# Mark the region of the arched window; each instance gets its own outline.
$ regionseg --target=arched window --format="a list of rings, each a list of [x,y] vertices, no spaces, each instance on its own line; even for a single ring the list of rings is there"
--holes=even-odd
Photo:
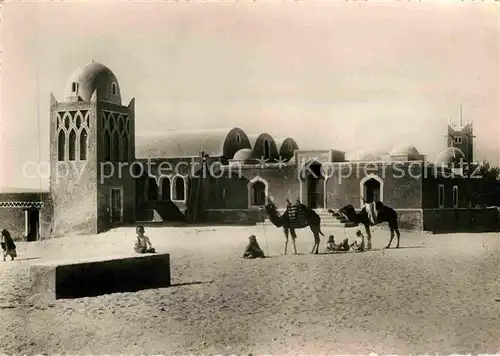
[[[127,136],[126,134],[122,136],[122,142],[121,151],[121,161],[127,162],[128,160],[128,134]]]
[[[117,94],[117,85],[114,81],[112,84],[112,94],[115,95]]]
[[[108,117],[108,127],[110,132],[113,132],[116,125],[115,126],[115,122],[116,118],[114,114],[110,113]]]
[[[111,157],[110,155],[111,153],[110,146],[111,148],[111,141],[109,133],[106,129],[104,132],[104,161],[110,161]]]
[[[180,201],[184,201],[185,199],[185,182],[183,178],[183,177],[178,176],[174,178],[173,189],[174,187],[174,199],[172,200]]]
[[[241,142],[241,136],[238,132],[238,134],[236,134],[236,141],[239,145]]]
[[[254,206],[261,206],[265,205],[266,195],[265,191],[266,189],[265,184],[261,181],[257,181],[252,184],[251,189],[251,205]]]
[[[264,143],[264,159],[266,159],[270,158],[270,144],[268,140],[265,140]]]
[[[163,177],[162,182],[162,199],[165,200],[170,200],[171,198],[171,190],[170,179],[167,177]]]
[[[74,129],[73,128],[70,132],[69,139],[69,161],[74,161],[76,158],[76,134]]]
[[[80,153],[80,160],[83,161],[87,159],[87,144],[88,146],[87,137],[87,131],[85,128],[81,130],[79,144],[80,145],[79,149]]]
[[[459,203],[458,186],[454,185],[456,186],[453,186],[453,207],[458,209]]]
[[[65,159],[65,153],[66,139],[65,132],[62,130],[60,130],[58,136],[58,161],[64,161]]]
[[[113,134],[112,143],[111,160],[114,161],[119,161],[120,157],[120,138],[117,132],[115,131]]]
[[[64,125],[66,129],[69,129],[71,122],[71,120],[69,114],[67,115],[65,115],[64,121]]]
[[[90,128],[90,121],[89,123],[90,112],[88,111],[84,111],[84,113],[85,123],[88,128]]]
[[[156,180],[154,177],[149,177],[148,182],[148,189],[147,194],[148,200],[153,201],[159,200],[158,199],[158,188]]]
[[[72,92],[75,93],[77,92],[77,84],[76,82],[72,82]]]

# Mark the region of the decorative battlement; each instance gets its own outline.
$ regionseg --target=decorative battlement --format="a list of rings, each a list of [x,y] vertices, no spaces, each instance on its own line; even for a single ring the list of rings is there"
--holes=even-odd
[[[44,202],[28,202],[13,201],[9,202],[0,202],[0,208],[35,208],[40,209],[44,206]]]

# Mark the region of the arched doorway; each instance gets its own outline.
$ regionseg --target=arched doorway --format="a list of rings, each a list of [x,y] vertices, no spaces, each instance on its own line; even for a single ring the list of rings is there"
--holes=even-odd
[[[154,201],[158,200],[158,187],[157,182],[155,177],[150,177],[148,178],[147,195],[147,199],[150,201]]]
[[[309,208],[314,209],[324,209],[324,178],[322,170],[322,165],[317,162],[313,162],[309,164],[306,164],[304,168],[305,176],[305,194],[303,192],[302,202],[306,204]],[[306,201],[304,201],[304,195],[305,195]]]
[[[372,178],[367,181],[364,186],[364,198],[367,203],[369,203],[373,202],[380,201],[380,183],[376,180]]]
[[[170,201],[171,199],[171,186],[169,177],[163,177],[162,180],[162,199],[166,201]]]

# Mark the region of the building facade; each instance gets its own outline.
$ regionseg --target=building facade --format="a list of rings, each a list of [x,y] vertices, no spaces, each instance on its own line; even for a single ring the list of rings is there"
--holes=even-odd
[[[159,221],[249,223],[263,220],[261,207],[271,201],[281,208],[285,208],[285,199],[298,200],[321,212],[350,204],[359,209],[367,202],[379,200],[398,211],[402,227],[432,230],[438,225],[438,214],[449,212],[451,221],[478,214],[471,212],[467,179],[457,163],[473,161],[473,138],[472,123],[448,126],[448,147],[431,163],[412,145],[395,146],[389,153],[374,149],[360,150],[347,154],[339,150],[303,150],[292,137],[276,139],[269,133],[248,134],[238,127],[214,130],[175,131],[146,136],[138,135],[135,130],[135,99],[123,105],[118,79],[108,67],[96,62],[92,62],[70,74],[63,97],[60,101],[51,93],[50,118],[50,158],[51,174],[49,191],[36,194],[1,195],[0,203],[3,220],[17,239],[35,240],[40,238],[63,236],[69,233],[98,233],[118,224]]]

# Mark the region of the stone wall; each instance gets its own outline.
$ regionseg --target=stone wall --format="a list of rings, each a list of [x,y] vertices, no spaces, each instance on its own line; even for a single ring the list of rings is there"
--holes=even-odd
[[[404,210],[397,210],[398,216],[398,224],[400,229],[411,230],[423,230],[423,213],[422,209],[406,209]]]
[[[90,102],[58,103],[52,103],[51,109],[50,152],[51,171],[50,180],[50,195],[53,202],[53,229],[52,233],[53,237],[62,236],[68,233],[97,233],[97,178],[98,174],[97,151],[98,135],[97,122],[97,104],[94,100]],[[73,110],[89,110],[89,124],[87,160],[83,161],[58,161],[58,140],[57,133],[58,127],[57,112],[65,112]]]
[[[330,172],[326,181],[326,200],[327,208],[337,209],[346,205],[351,204],[356,208],[362,207],[360,197],[363,193],[361,185],[362,180],[369,175],[373,174],[380,178],[383,182],[383,203],[395,209],[420,209],[422,196],[420,172],[422,168],[416,164],[398,162],[398,166],[382,163],[365,163],[333,164]]]
[[[30,192],[24,193],[20,193],[8,193],[0,194],[0,203],[3,205],[0,208],[0,230],[5,229],[9,230],[14,240],[19,241],[25,240],[26,236],[26,220],[25,211],[28,207],[28,203],[38,202],[37,208],[39,212],[39,222],[40,226],[39,233],[39,240],[50,237],[53,219],[52,218],[53,213],[52,206],[52,202],[49,196],[48,192]]]
[[[462,209],[423,209],[424,225],[424,230],[436,233],[478,232],[488,232],[499,231],[499,213],[497,208],[487,208],[483,209],[467,208]]]
[[[205,212],[205,221],[210,222],[226,224],[237,224],[252,225],[258,222],[264,222],[264,214],[258,210],[251,209],[217,210],[212,210],[210,209]]]

